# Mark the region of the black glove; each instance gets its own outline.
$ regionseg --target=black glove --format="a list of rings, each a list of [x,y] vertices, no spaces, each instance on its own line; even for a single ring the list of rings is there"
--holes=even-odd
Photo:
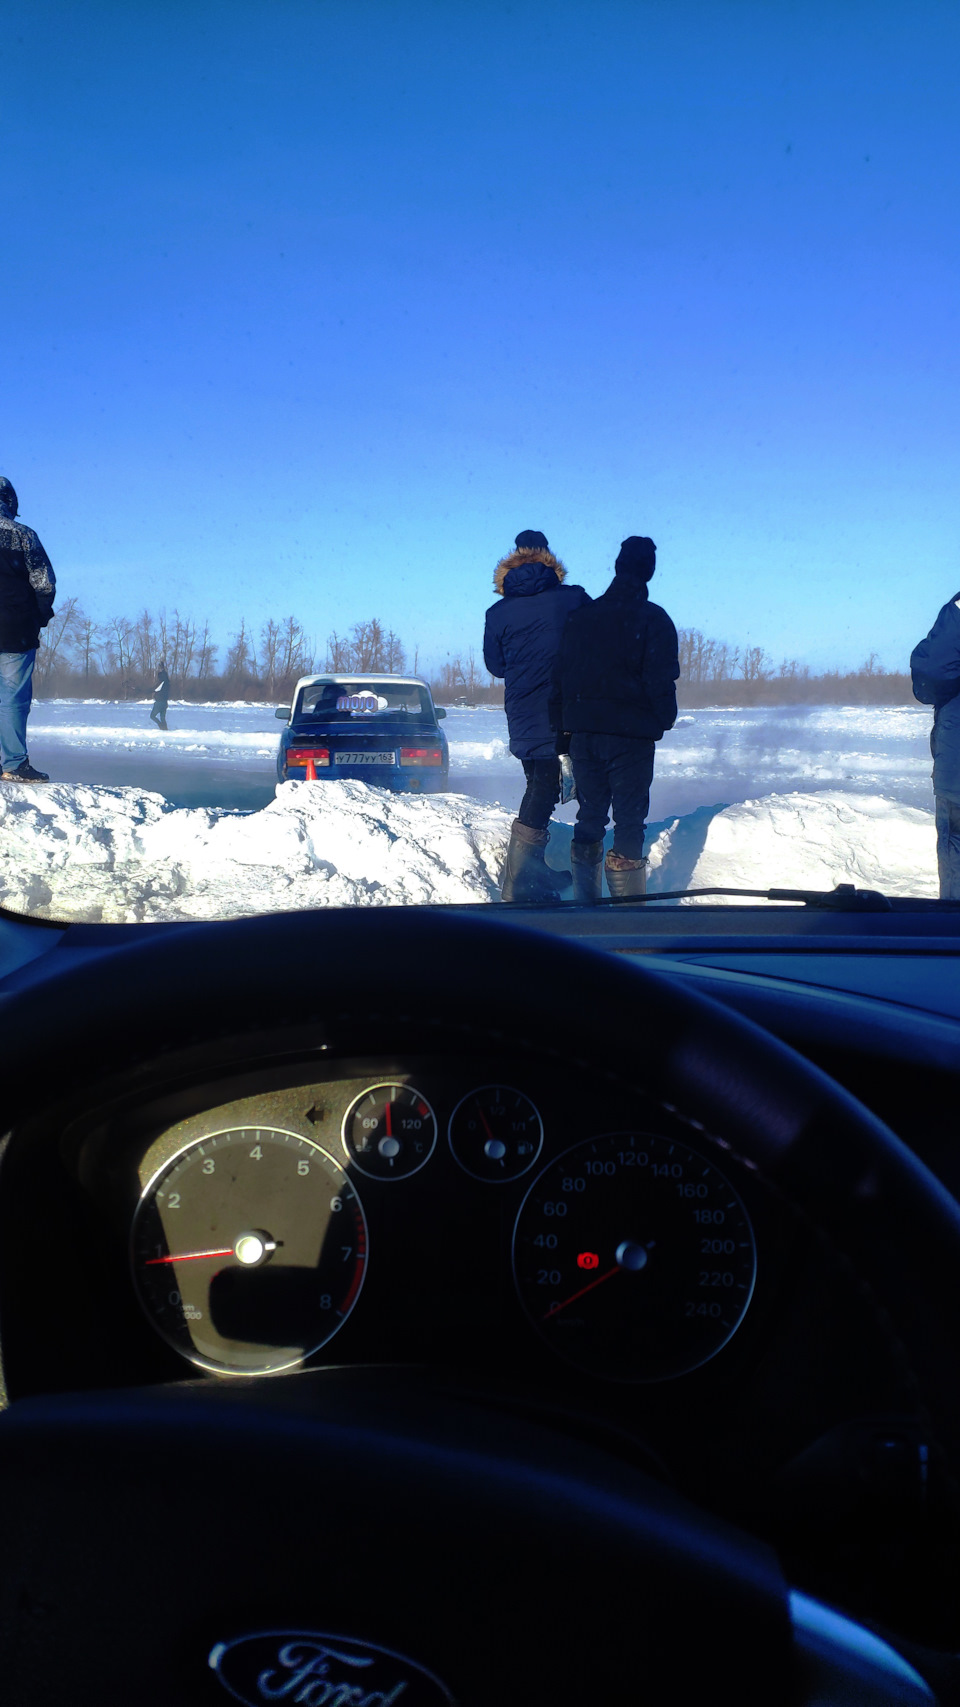
[[[556,737],[556,751],[558,756],[562,756],[568,754],[570,750],[571,736],[569,732],[561,732]]]

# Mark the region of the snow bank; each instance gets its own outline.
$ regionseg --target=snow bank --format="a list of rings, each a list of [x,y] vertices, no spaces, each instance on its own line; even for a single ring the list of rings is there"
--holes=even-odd
[[[426,797],[392,795],[357,781],[280,784],[275,801],[261,811],[245,814],[213,809],[174,809],[158,794],[138,789],[59,785],[40,787],[5,785],[0,793],[0,902],[9,907],[65,920],[124,922],[218,918],[316,907],[488,901],[498,897],[497,879],[509,836],[511,813],[455,794]]]
[[[173,808],[161,795],[140,789],[58,784],[43,788],[5,784],[0,791],[0,902],[11,908],[66,920],[140,921],[211,918],[320,907],[494,901],[513,814],[463,795],[407,796],[345,781],[281,784],[272,803],[258,812]],[[650,892],[714,886],[831,888],[839,881],[898,895],[937,895],[934,815],[880,796],[828,792],[780,794],[727,807],[705,807],[662,826],[650,850]],[[552,860],[559,865],[571,828],[556,826]]]
[[[706,809],[677,820],[660,833],[650,851],[650,891],[717,886],[754,888],[781,887],[828,889],[843,881],[896,896],[938,896],[934,815],[880,796],[838,792],[777,794],[714,810]],[[691,870],[691,830],[696,819],[700,821]]]

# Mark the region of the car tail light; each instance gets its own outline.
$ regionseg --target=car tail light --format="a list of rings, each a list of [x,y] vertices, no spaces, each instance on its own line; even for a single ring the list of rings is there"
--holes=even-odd
[[[442,749],[438,747],[400,747],[400,764],[407,766],[440,766],[442,762]]]
[[[330,753],[328,747],[291,747],[286,751],[285,762],[287,767],[304,767],[311,758],[316,766],[330,766]]]

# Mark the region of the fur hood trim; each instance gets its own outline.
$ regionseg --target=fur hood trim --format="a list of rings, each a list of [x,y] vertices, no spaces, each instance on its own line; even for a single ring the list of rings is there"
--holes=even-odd
[[[500,560],[495,569],[493,579],[496,592],[503,595],[503,581],[510,570],[525,563],[540,562],[554,569],[559,581],[563,582],[567,574],[567,570],[560,560],[550,551],[537,548],[520,548],[514,550]]]

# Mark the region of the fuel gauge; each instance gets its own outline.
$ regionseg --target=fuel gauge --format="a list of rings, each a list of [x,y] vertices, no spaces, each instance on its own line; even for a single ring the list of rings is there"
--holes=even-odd
[[[536,1161],[543,1143],[543,1128],[539,1110],[525,1094],[507,1086],[487,1085],[471,1091],[458,1103],[450,1119],[448,1136],[453,1155],[462,1168],[473,1177],[487,1182],[506,1182],[522,1176]]]

